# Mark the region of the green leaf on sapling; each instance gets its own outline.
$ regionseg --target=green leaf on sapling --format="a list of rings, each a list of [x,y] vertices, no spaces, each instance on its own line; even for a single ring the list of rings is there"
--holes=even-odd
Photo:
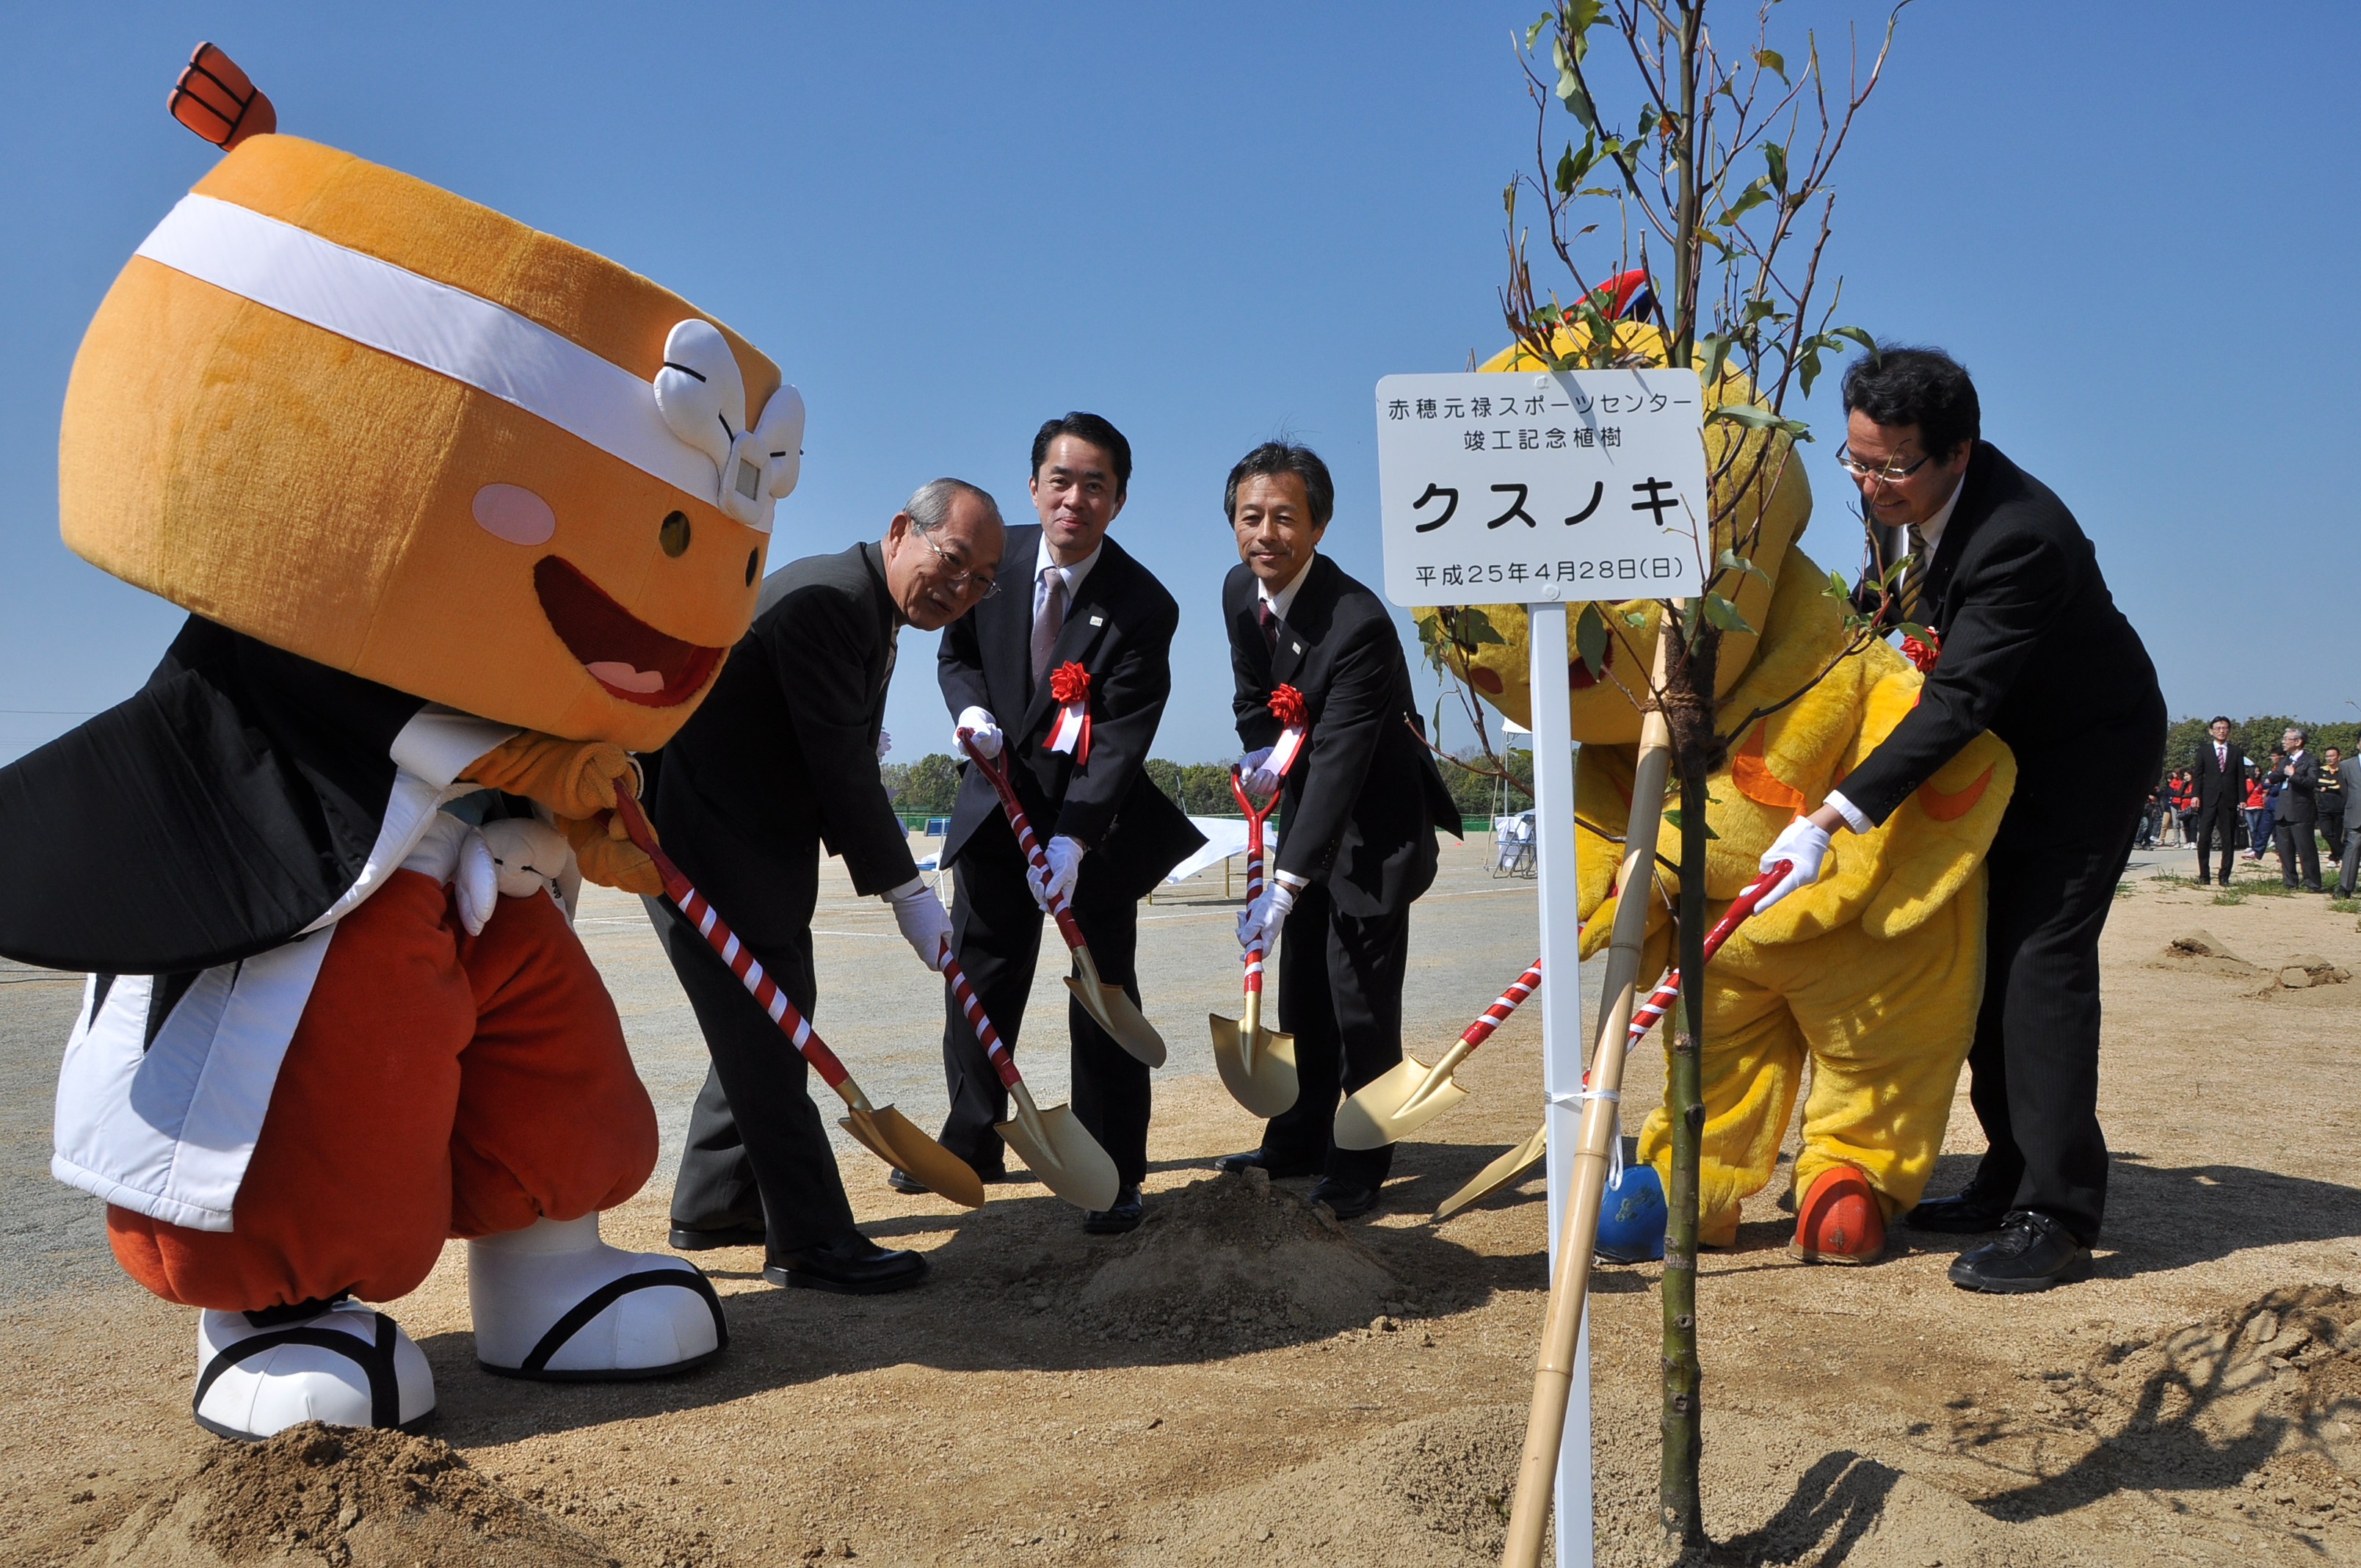
[[[1743,618],[1734,604],[1719,593],[1708,592],[1703,598],[1703,614],[1709,624],[1723,631],[1752,634],[1755,630]]]
[[[1785,148],[1778,144],[1766,142],[1763,148],[1768,168],[1768,178],[1773,189],[1784,193],[1787,185],[1787,159]]]
[[[1586,668],[1594,680],[1603,672],[1608,650],[1609,631],[1596,603],[1584,603],[1577,617],[1576,628],[1576,651]]]
[[[1753,58],[1758,66],[1771,71],[1779,75],[1784,83],[1792,84],[1787,77],[1783,55],[1767,48],[1755,51]]]

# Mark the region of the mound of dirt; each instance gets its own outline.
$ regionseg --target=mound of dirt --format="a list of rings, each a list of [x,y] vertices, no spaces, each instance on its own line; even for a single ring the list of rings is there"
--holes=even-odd
[[[2312,987],[2345,983],[2352,979],[2350,971],[2318,955],[2303,954],[2289,958],[2279,968],[2278,977],[2280,984],[2289,989],[2300,990]]]
[[[339,1428],[312,1422],[288,1429],[263,1443],[217,1442],[178,1486],[162,1487],[135,1506],[78,1561],[149,1568],[258,1563],[322,1563],[336,1568],[406,1568],[418,1564],[498,1568],[614,1568],[619,1560],[602,1546],[486,1479],[441,1441],[390,1431]]]
[[[2149,967],[2169,969],[2185,972],[2212,973],[2232,978],[2259,977],[2266,971],[2235,955],[2207,931],[2192,930],[2172,940],[2149,961]]]
[[[1259,1170],[1202,1180],[1159,1198],[1143,1226],[1112,1253],[1103,1252],[1071,1297],[1076,1311],[1120,1339],[1175,1339],[1202,1344],[1251,1345],[1369,1324],[1400,1291],[1388,1267],[1328,1213],[1272,1182]]]
[[[2253,1522],[2292,1532],[2361,1522],[2361,1297],[2338,1285],[2312,1285],[2279,1290],[2156,1335],[2122,1340],[2105,1346],[2080,1374],[2053,1374],[2048,1382],[2056,1419],[2083,1428],[2151,1485],[2186,1488],[2243,1487],[2247,1498],[2233,1506]]]

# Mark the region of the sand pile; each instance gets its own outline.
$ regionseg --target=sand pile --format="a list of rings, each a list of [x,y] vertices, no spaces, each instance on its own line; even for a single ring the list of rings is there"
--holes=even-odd
[[[306,1422],[261,1443],[217,1442],[183,1480],[132,1501],[118,1523],[70,1561],[147,1568],[223,1563],[323,1563],[336,1568],[410,1568],[412,1564],[507,1568],[613,1568],[619,1560],[600,1545],[483,1477],[444,1442],[395,1431],[344,1429]]]
[[[1116,1243],[1042,1259],[1017,1286],[1032,1292],[1035,1307],[1062,1312],[1101,1338],[1228,1350],[1258,1348],[1364,1327],[1400,1307],[1406,1292],[1381,1261],[1327,1213],[1255,1171],[1242,1177],[1218,1176],[1155,1196],[1142,1228]]]

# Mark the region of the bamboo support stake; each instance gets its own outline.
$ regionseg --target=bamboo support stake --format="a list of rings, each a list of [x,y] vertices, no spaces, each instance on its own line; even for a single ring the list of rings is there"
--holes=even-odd
[[[1601,989],[1604,1006],[1594,1051],[1543,1342],[1502,1559],[1503,1568],[1537,1568],[1562,1445],[1573,1379],[1576,1346],[1585,1306],[1615,1116],[1653,891],[1655,851],[1671,758],[1669,728],[1660,709],[1651,707],[1643,718],[1608,964]],[[1659,627],[1651,690],[1662,691],[1667,675],[1669,626]]]

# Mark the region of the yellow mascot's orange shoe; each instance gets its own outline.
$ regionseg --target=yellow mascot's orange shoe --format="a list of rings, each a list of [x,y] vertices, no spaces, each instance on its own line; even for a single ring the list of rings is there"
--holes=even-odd
[[[1817,1176],[1799,1206],[1796,1231],[1789,1248],[1792,1255],[1808,1263],[1859,1265],[1875,1262],[1883,1254],[1885,1233],[1883,1214],[1874,1193],[1861,1172],[1850,1165],[1837,1165]]]

